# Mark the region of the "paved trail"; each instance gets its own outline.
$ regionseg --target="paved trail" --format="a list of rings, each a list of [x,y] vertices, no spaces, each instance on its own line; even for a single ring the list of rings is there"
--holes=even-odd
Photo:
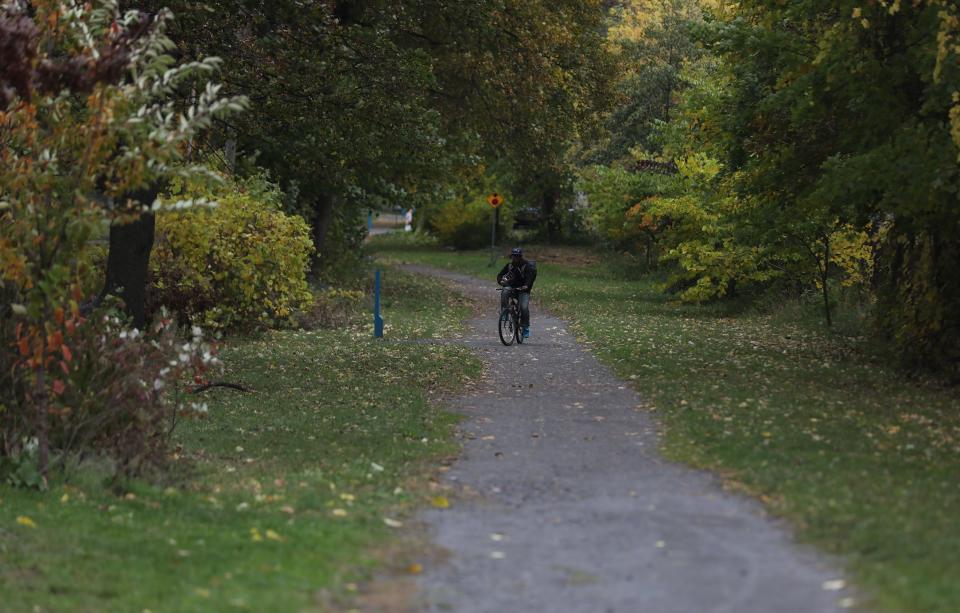
[[[843,591],[825,591],[823,583],[842,576],[837,568],[808,549],[793,544],[785,528],[764,515],[759,503],[724,491],[713,476],[664,461],[657,452],[655,427],[650,417],[636,408],[641,399],[574,340],[562,321],[533,310],[533,338],[522,346],[504,347],[496,340],[495,284],[445,272],[432,271],[458,283],[466,293],[484,298],[490,314],[471,322],[465,341],[489,365],[489,382],[454,403],[452,409],[465,415],[463,456],[445,476],[449,483],[471,494],[455,499],[452,508],[423,512],[433,543],[451,552],[449,559],[428,569],[420,581],[420,608],[426,611],[511,613],[532,611],[555,612],[692,613],[707,612],[817,612],[838,610]]]

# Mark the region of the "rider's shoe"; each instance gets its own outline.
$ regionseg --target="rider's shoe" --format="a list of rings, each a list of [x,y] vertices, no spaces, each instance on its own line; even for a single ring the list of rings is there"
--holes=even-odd
[[[523,338],[528,339],[526,338],[530,338],[530,332],[529,327],[525,327],[524,329],[523,327]]]

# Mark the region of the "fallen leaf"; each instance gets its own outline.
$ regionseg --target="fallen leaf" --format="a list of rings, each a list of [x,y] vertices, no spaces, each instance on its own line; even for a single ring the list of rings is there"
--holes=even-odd
[[[394,528],[399,528],[403,526],[403,522],[386,517],[384,517],[383,522],[388,526]]]
[[[31,528],[35,528],[37,527],[34,521],[30,518],[26,516],[18,516],[16,519],[17,524],[27,527]]]
[[[422,565],[418,563],[414,563],[407,567],[407,572],[411,574],[418,574],[422,573],[423,569]]]
[[[842,590],[845,586],[845,581],[841,579],[832,580],[824,581],[822,585],[822,589],[826,591],[837,591]]]
[[[437,508],[444,509],[449,508],[450,504],[448,499],[443,496],[437,496],[432,499],[431,502],[432,505]]]
[[[265,534],[267,539],[279,542],[283,542],[285,539],[280,535],[272,529],[268,529]]]

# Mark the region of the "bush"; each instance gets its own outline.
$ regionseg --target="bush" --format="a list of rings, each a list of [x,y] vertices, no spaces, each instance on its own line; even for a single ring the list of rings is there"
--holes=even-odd
[[[232,184],[211,194],[189,193],[192,198],[208,197],[217,201],[217,205],[159,214],[157,222],[156,242],[151,262],[153,286],[151,301],[152,306],[165,306],[176,312],[181,322],[222,329],[247,329],[290,321],[294,311],[311,301],[306,275],[313,247],[308,226],[302,218],[281,213],[281,193],[273,186],[258,177],[241,184]]]
[[[591,232],[604,244],[611,247],[637,252],[640,245],[645,245],[647,233],[642,226],[645,218],[642,203],[649,198],[669,192],[673,186],[672,178],[632,172],[622,168],[595,166],[582,170],[577,188],[587,195],[590,205],[585,214],[585,222]]]
[[[136,220],[143,206],[134,195],[176,177],[206,177],[203,166],[182,164],[187,145],[214,122],[242,109],[243,99],[221,97],[208,79],[219,63],[214,57],[179,65],[167,51],[174,45],[164,34],[173,15],[162,9],[147,17],[131,11],[121,15],[116,2],[101,1],[62,5],[56,2],[4,3],[0,11],[0,39],[6,40],[0,81],[0,473],[19,484],[39,485],[47,474],[52,451],[90,447],[118,455],[127,472],[137,470],[154,452],[155,428],[137,426],[136,437],[112,418],[138,420],[155,405],[138,397],[142,380],[153,382],[153,370],[165,368],[171,359],[152,344],[140,344],[150,363],[112,352],[113,330],[99,330],[79,315],[80,305],[98,283],[92,265],[97,261],[90,242],[111,223]],[[126,382],[116,388],[112,379],[83,374],[102,366],[116,366]],[[187,82],[201,93],[186,105],[181,95]],[[90,413],[91,437],[77,434]]]
[[[351,206],[339,206],[334,208],[330,225],[324,240],[322,253],[317,253],[312,264],[311,274],[314,280],[326,285],[356,288],[361,287],[366,283],[367,273],[369,267],[363,245],[367,235],[366,226],[362,223],[357,210]]]
[[[145,333],[125,326],[113,310],[105,309],[86,318],[76,310],[56,316],[64,327],[49,339],[58,355],[47,374],[50,395],[44,432],[48,439],[52,465],[65,468],[71,460],[91,451],[113,461],[116,478],[140,475],[145,469],[162,467],[168,458],[169,438],[178,416],[206,412],[205,405],[185,402],[182,395],[175,391],[181,382],[200,377],[209,368],[217,364],[213,347],[204,341],[199,328],[194,328],[188,341],[179,337],[171,319],[160,320]],[[0,422],[4,434],[0,465],[0,480],[19,486],[43,486],[43,481],[37,460],[37,439],[34,435],[38,427],[30,410],[31,394],[23,367],[4,373],[10,377],[11,394],[5,394],[0,405]]]
[[[430,219],[431,229],[441,244],[447,246],[462,250],[481,248],[489,243],[491,220],[491,206],[479,200],[465,202],[453,201],[442,204]]]

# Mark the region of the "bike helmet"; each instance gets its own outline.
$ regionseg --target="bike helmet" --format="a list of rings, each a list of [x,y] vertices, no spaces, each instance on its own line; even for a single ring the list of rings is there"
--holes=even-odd
[[[522,258],[523,252],[523,251],[521,247],[514,247],[511,251],[511,256],[521,256]]]

